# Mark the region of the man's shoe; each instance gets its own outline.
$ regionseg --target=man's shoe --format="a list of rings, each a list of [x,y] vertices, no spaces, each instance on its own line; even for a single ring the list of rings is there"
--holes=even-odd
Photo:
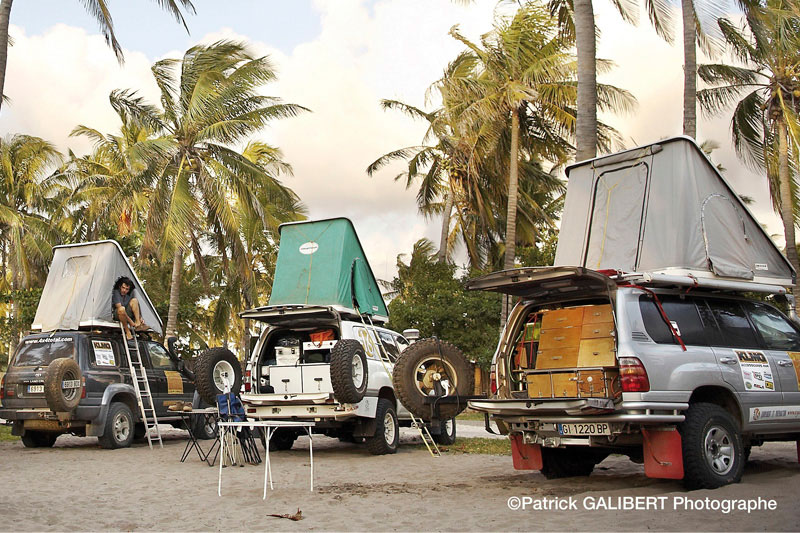
[[[168,409],[170,411],[182,411],[184,408],[184,402],[180,401],[177,401],[169,406]]]

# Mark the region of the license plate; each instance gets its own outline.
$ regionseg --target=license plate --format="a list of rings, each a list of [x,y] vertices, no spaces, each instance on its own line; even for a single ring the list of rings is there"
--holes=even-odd
[[[80,380],[64,380],[62,383],[62,389],[73,389],[80,388],[81,384]]]
[[[611,435],[610,423],[568,423],[566,424],[558,424],[558,431],[560,435],[573,435],[577,436],[590,435]]]
[[[27,389],[28,394],[29,393],[44,393],[44,385],[29,385]]]

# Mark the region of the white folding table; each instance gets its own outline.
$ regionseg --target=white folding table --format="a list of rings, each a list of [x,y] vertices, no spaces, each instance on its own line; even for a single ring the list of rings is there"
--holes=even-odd
[[[218,485],[218,495],[221,496],[221,484],[224,453],[225,437],[226,431],[234,431],[238,428],[246,427],[251,428],[259,427],[266,429],[265,454],[265,471],[263,497],[262,499],[266,499],[267,489],[268,482],[270,489],[274,489],[272,481],[272,474],[270,460],[269,443],[276,429],[293,427],[292,428],[302,427],[309,436],[310,478],[310,489],[313,493],[313,441],[311,428],[314,426],[315,422],[291,421],[261,420],[255,421],[233,422],[218,421],[220,448],[220,463]]]

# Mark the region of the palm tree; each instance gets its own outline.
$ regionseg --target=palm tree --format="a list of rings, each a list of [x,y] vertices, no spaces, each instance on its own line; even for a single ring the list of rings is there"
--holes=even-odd
[[[265,209],[257,192],[264,182],[274,182],[275,178],[264,168],[230,147],[245,140],[274,119],[294,116],[307,109],[297,105],[283,103],[275,97],[260,96],[257,92],[262,85],[275,79],[274,70],[267,57],[253,57],[241,42],[220,41],[207,46],[199,45],[188,50],[182,60],[165,59],[156,63],[151,70],[161,93],[161,109],[146,103],[131,91],[114,91],[111,96],[112,105],[133,122],[147,127],[158,135],[144,171],[131,177],[130,182],[114,196],[110,205],[120,205],[137,190],[149,190],[146,229],[143,244],[143,253],[172,254],[173,262],[170,290],[170,303],[166,330],[168,335],[175,331],[180,288],[179,279],[186,250],[191,250],[197,260],[201,231],[208,231],[220,249],[241,248],[240,221],[243,216],[265,217]]]
[[[746,66],[735,66],[720,64],[702,65],[698,71],[701,78],[713,87],[698,92],[698,99],[703,110],[715,115],[735,103],[731,126],[734,146],[739,157],[751,167],[766,172],[773,203],[783,222],[787,257],[796,270],[800,271],[794,230],[798,220],[793,206],[796,201],[795,181],[800,175],[800,58],[800,15],[796,13],[797,0],[767,0],[763,6],[751,8],[746,14],[747,27],[739,28],[724,18],[719,21],[720,28],[735,57]]]
[[[124,59],[122,49],[116,38],[112,18],[106,0],[80,0],[89,13],[95,18],[98,23],[107,43],[112,49],[121,63]],[[10,16],[13,0],[0,0],[0,106],[5,96],[3,92],[4,86],[9,40],[8,32],[10,20]],[[190,0],[157,0],[158,4],[167,11],[188,30],[180,6],[192,13],[196,12]]]

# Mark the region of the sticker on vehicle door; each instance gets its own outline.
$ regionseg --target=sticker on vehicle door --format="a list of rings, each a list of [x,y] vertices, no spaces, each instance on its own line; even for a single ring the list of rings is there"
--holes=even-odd
[[[167,390],[168,394],[183,394],[183,381],[179,372],[171,371],[164,371],[167,381]]]
[[[787,354],[790,358],[793,364],[794,369],[796,376],[798,384],[798,388],[800,388],[800,352],[787,352]]]
[[[795,420],[800,419],[800,406],[781,406],[779,407],[760,407],[750,408],[749,415],[750,422],[777,420]]]
[[[734,350],[739,362],[740,370],[742,374],[745,390],[752,392],[775,392],[774,380],[769,363],[766,358],[764,352],[755,350]]]

